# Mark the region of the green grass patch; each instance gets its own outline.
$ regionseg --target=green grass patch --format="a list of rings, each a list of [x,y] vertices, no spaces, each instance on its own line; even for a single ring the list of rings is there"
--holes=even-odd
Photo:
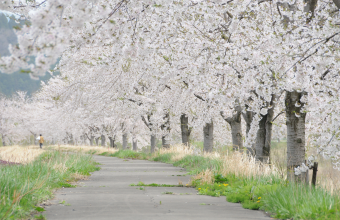
[[[171,153],[166,153],[168,154],[159,154],[155,157],[154,157],[150,160],[166,163],[171,163],[171,157],[175,154]]]
[[[59,187],[62,188],[60,187],[69,188],[74,188],[77,186],[73,185],[72,185],[66,182],[61,181],[59,182],[58,183]]]
[[[175,166],[182,167],[188,170],[190,175],[191,174],[197,174],[204,170],[209,169],[215,170],[218,172],[220,169],[222,165],[222,161],[215,159],[206,158],[202,156],[188,155],[184,157],[181,160],[174,162],[170,158],[175,154],[169,153],[166,154],[158,154],[155,156],[151,158],[151,160],[166,163],[170,163],[174,165]]]
[[[287,184],[278,186],[276,190],[272,190],[268,191],[263,199],[263,208],[271,213],[275,213],[273,216],[277,218],[284,219],[290,218],[297,219],[340,219],[340,200],[338,196],[335,196],[320,188],[311,188],[304,185],[298,184]]]
[[[131,150],[120,150],[114,153],[111,153],[105,152],[99,155],[105,156],[118,157],[118,158],[127,159],[137,159],[144,160],[148,159],[148,154],[142,152],[138,152]]]
[[[35,216],[35,219],[37,220],[46,220],[46,217],[44,215],[40,214],[41,215]]]
[[[38,211],[36,205],[43,201],[52,197],[53,189],[64,187],[75,187],[68,182],[75,181],[72,174],[76,173],[84,175],[88,175],[92,172],[100,169],[93,160],[92,155],[76,154],[66,154],[55,151],[51,151],[43,154],[33,162],[26,165],[4,166],[0,166],[0,219],[20,219],[28,217],[31,212]]]
[[[41,212],[45,211],[45,209],[41,207],[35,207],[35,210],[39,212]]]
[[[157,183],[146,184],[142,182],[140,182],[136,184],[130,184],[130,186],[142,186],[157,187],[183,187],[183,185],[178,185],[162,184],[155,184]]]

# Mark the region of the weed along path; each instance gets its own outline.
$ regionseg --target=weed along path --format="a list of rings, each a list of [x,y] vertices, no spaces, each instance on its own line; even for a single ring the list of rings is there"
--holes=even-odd
[[[103,219],[160,220],[175,220],[198,219],[202,220],[213,219],[234,219],[238,220],[259,219],[271,219],[262,212],[243,209],[240,204],[231,203],[227,202],[225,196],[219,197],[214,197],[197,195],[197,191],[193,188],[185,187],[173,187],[172,185],[185,184],[189,182],[190,176],[183,176],[186,172],[183,168],[175,167],[169,164],[141,160],[121,159],[112,157],[94,156],[96,161],[102,164],[100,171],[96,171],[91,175],[90,180],[82,181],[78,187],[74,188],[65,188],[57,191],[55,198],[51,201],[52,205],[47,207],[44,214],[48,220],[67,219]],[[130,186],[141,182],[148,184],[154,183],[159,184],[167,184],[167,186],[160,187],[144,186]]]

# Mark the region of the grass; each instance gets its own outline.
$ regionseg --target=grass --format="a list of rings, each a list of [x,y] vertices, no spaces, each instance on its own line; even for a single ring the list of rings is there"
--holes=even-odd
[[[263,200],[263,208],[268,211],[275,214],[272,215],[277,218],[284,219],[290,218],[297,219],[340,219],[340,200],[338,196],[332,195],[328,192],[321,188],[309,188],[304,185],[296,184],[289,184],[285,185],[279,185],[276,190],[272,190],[268,191],[268,192]]]
[[[45,151],[41,149],[37,146],[19,147],[21,146],[12,146],[8,147],[0,147],[0,158],[1,160],[8,161],[16,163],[26,164],[33,161],[34,160]]]
[[[146,184],[140,181],[139,183],[135,184],[130,184],[130,186],[142,186],[157,187],[182,187],[185,185],[181,184],[176,185],[162,184],[155,184],[157,183]]]
[[[118,158],[127,159],[139,159],[144,160],[148,159],[148,154],[140,152],[136,152],[132,150],[119,150],[113,153],[104,152],[99,155],[105,156],[118,157]]]
[[[71,183],[87,175],[94,171],[99,169],[90,155],[78,154],[67,154],[57,151],[46,151],[48,152],[43,152],[33,161],[24,165],[0,166],[0,219],[20,219],[28,217],[31,212],[42,210],[37,208],[37,204],[52,197],[52,193],[54,189],[62,187],[74,187]],[[40,215],[40,220],[45,218],[41,215]]]
[[[44,149],[51,150],[55,150],[67,152],[88,153],[86,154],[101,154],[105,152],[109,154],[112,153],[116,152],[119,150],[116,148],[112,148],[97,146],[83,146],[65,145],[51,145],[47,147]]]

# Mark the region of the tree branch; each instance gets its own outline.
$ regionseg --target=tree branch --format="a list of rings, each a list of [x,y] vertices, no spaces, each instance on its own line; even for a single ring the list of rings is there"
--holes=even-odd
[[[194,94],[195,97],[203,101],[207,101],[200,96],[200,95]]]
[[[272,124],[274,122],[276,118],[278,118],[281,114],[285,113],[285,111],[281,111],[277,116],[275,116],[271,122]]]

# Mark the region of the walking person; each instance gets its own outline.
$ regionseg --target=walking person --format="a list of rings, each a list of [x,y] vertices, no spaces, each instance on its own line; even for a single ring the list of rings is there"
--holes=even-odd
[[[40,146],[41,150],[44,142],[44,139],[42,135],[43,134],[40,134],[39,145],[40,143]]]

